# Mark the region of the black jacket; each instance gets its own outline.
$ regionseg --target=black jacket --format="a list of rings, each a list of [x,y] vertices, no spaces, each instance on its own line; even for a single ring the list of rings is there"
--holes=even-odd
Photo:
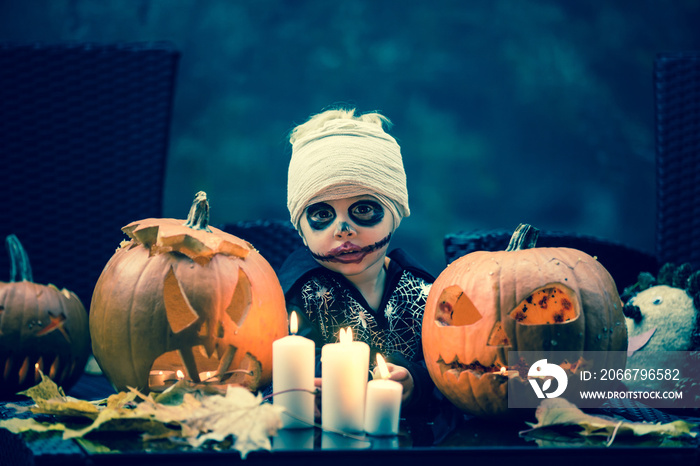
[[[388,332],[388,323],[383,313],[405,271],[414,277],[430,285],[435,278],[401,249],[397,249],[388,254],[390,260],[387,274],[385,290],[378,312],[372,310],[359,291],[343,275],[330,271],[316,262],[306,248],[300,248],[292,253],[282,266],[278,274],[287,302],[288,313],[296,309],[299,319],[299,334],[315,341],[317,350],[317,376],[320,376],[320,352],[323,344],[336,342],[335,337],[322,330],[318,321],[314,322],[308,317],[314,313],[305,309],[305,302],[301,293],[303,287],[315,279],[325,283],[337,284],[341,289],[341,294],[348,294],[363,307],[363,312],[374,319],[378,328]],[[404,413],[421,412],[430,408],[433,404],[433,394],[434,386],[424,362],[421,342],[419,333],[417,342],[412,345],[411,351],[393,351],[389,354],[384,354],[387,361],[409,369],[414,381],[414,390],[412,398],[402,408]],[[422,319],[425,303],[421,303],[420,312],[415,315],[412,329],[413,333],[420,332],[420,322],[414,322]],[[370,345],[372,362],[379,348],[371,341],[364,340]],[[347,322],[339,322],[342,326],[346,326]]]

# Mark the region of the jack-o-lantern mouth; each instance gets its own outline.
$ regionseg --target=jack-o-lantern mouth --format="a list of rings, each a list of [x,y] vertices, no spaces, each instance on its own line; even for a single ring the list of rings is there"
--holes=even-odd
[[[467,364],[460,362],[458,358],[449,363],[445,362],[441,356],[437,362],[439,368],[442,374],[449,371],[455,373],[458,379],[461,372],[469,372],[473,374],[478,378],[484,375],[502,376],[504,377],[515,376],[526,377],[528,368],[524,363],[511,366],[503,365],[497,362],[489,365],[485,365],[478,361],[474,361]]]
[[[530,368],[530,364],[522,358],[514,364],[510,365],[503,365],[498,362],[488,365],[484,365],[478,361],[474,361],[468,364],[462,363],[456,358],[450,363],[445,362],[443,358],[439,357],[437,363],[442,375],[446,372],[453,372],[458,379],[462,372],[470,372],[478,378],[484,375],[490,374],[494,376],[513,377],[519,377],[522,379],[527,379]],[[576,375],[583,370],[591,371],[593,367],[592,362],[581,357],[573,362],[565,360],[558,365],[565,371],[568,376]]]

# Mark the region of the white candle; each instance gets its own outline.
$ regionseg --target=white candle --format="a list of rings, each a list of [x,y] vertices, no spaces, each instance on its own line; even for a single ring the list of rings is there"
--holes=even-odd
[[[314,392],[315,345],[312,340],[296,335],[298,325],[296,313],[292,312],[290,319],[290,335],[274,341],[273,346],[273,403],[285,409],[281,416],[283,428],[304,428],[313,426],[315,397]]]
[[[322,399],[321,414],[323,428],[333,430],[345,432],[362,432],[364,428],[364,411],[369,365],[369,347],[366,343],[352,340],[352,333],[351,328],[341,329],[339,343],[323,345],[321,358],[322,366]]]
[[[399,382],[388,379],[389,372],[382,356],[377,353],[377,362],[379,371],[381,378],[370,381],[367,385],[367,395],[365,415],[365,430],[369,435],[380,436],[398,435],[402,390],[402,386]]]

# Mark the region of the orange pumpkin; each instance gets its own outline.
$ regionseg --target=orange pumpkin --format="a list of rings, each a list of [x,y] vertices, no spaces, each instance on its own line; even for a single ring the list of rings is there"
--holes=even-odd
[[[282,288],[272,267],[248,242],[208,225],[209,205],[205,193],[198,192],[187,220],[149,219],[131,223],[121,229],[132,239],[122,243],[105,267],[96,285],[91,306],[90,325],[94,355],[106,376],[118,390],[131,386],[147,391],[150,371],[181,371],[190,379],[199,383],[201,372],[216,372],[219,381],[244,385],[253,391],[271,381],[272,341],[287,335],[287,316]]]
[[[86,310],[77,296],[66,289],[60,290],[52,284],[44,285],[33,283],[31,269],[26,252],[15,235],[10,235],[6,239],[11,265],[10,283],[0,282],[0,381],[0,396],[11,396],[34,385],[40,381],[39,369],[50,377],[56,384],[67,390],[72,387],[82,374],[90,352],[88,317]]]
[[[614,280],[597,260],[581,251],[567,248],[535,248],[538,230],[528,225],[519,225],[506,251],[476,251],[455,260],[441,273],[433,284],[427,300],[422,329],[424,355],[431,378],[444,395],[461,410],[481,417],[506,417],[512,415],[508,410],[508,386],[519,381],[527,386],[526,373],[518,373],[514,381],[500,371],[521,369],[508,366],[510,352],[529,352],[558,365],[569,363],[568,370],[580,362],[571,356],[593,353],[599,355],[596,361],[586,360],[587,369],[619,367],[625,363],[618,358],[627,349],[627,334],[621,302]],[[614,361],[605,360],[604,352],[613,352]],[[567,360],[557,359],[566,354]]]

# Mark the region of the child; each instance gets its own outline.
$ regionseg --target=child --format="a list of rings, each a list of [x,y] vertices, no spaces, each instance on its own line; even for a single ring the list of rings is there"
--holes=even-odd
[[[434,387],[423,362],[421,336],[421,327],[425,303],[433,277],[401,250],[397,249],[387,255],[390,239],[403,218],[410,215],[405,175],[399,145],[383,128],[391,122],[377,112],[356,116],[354,110],[338,109],[317,114],[291,132],[292,155],[288,173],[288,207],[291,219],[306,247],[293,252],[286,260],[279,273],[289,312],[295,309],[299,318],[299,334],[315,340],[318,351],[324,344],[337,342],[340,328],[352,327],[353,339],[364,341],[370,346],[372,364],[378,351],[389,363],[390,377],[403,385],[403,409],[410,411],[425,407]]]

